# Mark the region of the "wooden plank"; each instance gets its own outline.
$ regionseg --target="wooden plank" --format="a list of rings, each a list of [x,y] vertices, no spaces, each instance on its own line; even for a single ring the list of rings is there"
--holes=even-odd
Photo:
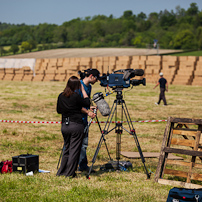
[[[175,145],[179,145],[184,146],[194,147],[195,143],[195,140],[191,140],[183,139],[172,138],[171,143],[171,144]]]
[[[169,133],[167,140],[167,144],[164,146],[170,147],[171,143],[172,135],[173,135],[174,123],[171,123]],[[160,174],[160,178],[163,178],[164,172],[164,170],[166,167],[167,162],[169,153],[165,153],[164,160],[163,165],[162,163],[162,168]]]
[[[130,152],[122,151],[119,153],[125,157],[133,159],[140,158],[140,153],[138,152]],[[160,154],[159,152],[143,152],[144,159],[145,158],[159,158]],[[168,158],[169,159],[174,159],[183,160],[183,158],[178,156],[172,155],[174,154],[169,153]]]
[[[190,163],[190,167],[187,179],[187,183],[190,183],[191,181],[193,167],[195,163],[196,159],[196,156],[192,156],[191,162]],[[195,144],[193,150],[196,151],[198,150],[199,143],[201,132],[199,131],[198,130],[195,138]]]
[[[202,125],[202,119],[197,119],[183,118],[178,118],[170,117],[170,121],[175,123],[179,123],[188,124],[186,123],[191,124]]]
[[[202,185],[200,185],[189,183],[178,181],[173,181],[165,179],[158,179],[158,183],[161,184],[166,185],[170,185],[174,187],[182,187],[192,189],[201,189],[202,187]]]
[[[194,173],[192,173],[191,178],[193,180],[195,180],[202,181],[202,174]]]
[[[177,160],[173,160],[169,159],[168,161],[167,159],[167,164],[177,165],[181,166],[185,166],[189,167],[190,166],[190,162],[181,161]],[[194,163],[193,166],[195,168],[202,168],[202,164],[200,164]]]
[[[175,129],[173,130],[173,134],[179,135],[194,136],[195,138],[197,131],[197,130],[192,129],[194,130],[190,129],[184,129],[180,128],[182,129]]]
[[[181,161],[173,160],[167,160],[167,164],[177,165],[181,166],[185,166],[189,167],[190,166],[190,162]]]
[[[159,175],[162,175],[162,170],[164,166],[165,160],[165,152],[163,151],[165,146],[166,146],[166,145],[168,134],[171,129],[169,130],[170,122],[170,117],[168,117],[166,127],[164,133],[164,135],[162,143],[161,150],[159,158],[159,160],[156,171],[155,178],[154,180],[157,182],[159,177],[162,177]],[[172,126],[173,128],[173,125]]]
[[[162,150],[165,150],[163,151],[169,153],[182,154],[192,156],[202,156],[202,151],[197,151],[189,150],[185,150],[173,148],[166,147]]]
[[[181,177],[187,178],[188,173],[183,171],[176,170],[170,169],[166,169],[165,167],[164,174],[168,174],[176,176]]]

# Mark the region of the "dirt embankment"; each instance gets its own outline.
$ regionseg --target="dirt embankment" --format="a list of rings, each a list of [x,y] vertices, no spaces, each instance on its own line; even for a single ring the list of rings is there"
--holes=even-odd
[[[76,57],[96,57],[115,56],[125,56],[144,55],[151,55],[166,54],[170,53],[179,52],[179,50],[174,50],[158,49],[160,50],[154,49],[145,49],[125,48],[70,48],[66,49],[57,49],[42,51],[27,53],[9,56],[1,57],[4,58],[57,58]]]

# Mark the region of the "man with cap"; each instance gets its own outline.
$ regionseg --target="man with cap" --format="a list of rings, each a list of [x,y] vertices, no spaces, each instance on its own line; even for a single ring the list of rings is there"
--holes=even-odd
[[[85,71],[85,77],[81,80],[80,81],[82,85],[83,85],[86,92],[89,98],[90,98],[92,86],[90,86],[94,84],[98,81],[100,74],[100,72],[96,69],[88,69],[86,70]],[[87,171],[87,173],[89,169],[88,164],[86,152],[88,144],[88,133],[87,131],[83,140],[80,156],[79,163],[79,171]],[[93,118],[97,115],[94,113],[93,114],[93,109],[96,107],[91,106],[89,110],[85,108],[82,108],[83,118],[83,120],[85,127],[88,125],[88,118],[86,117],[90,116],[92,118]]]
[[[158,75],[160,75],[160,78],[158,82],[154,87],[153,89],[154,89],[159,85],[160,85],[160,89],[159,100],[157,103],[154,104],[159,105],[161,101],[162,99],[164,103],[164,106],[168,105],[167,104],[165,96],[165,91],[168,91],[168,85],[167,80],[163,77],[163,73],[162,72]]]

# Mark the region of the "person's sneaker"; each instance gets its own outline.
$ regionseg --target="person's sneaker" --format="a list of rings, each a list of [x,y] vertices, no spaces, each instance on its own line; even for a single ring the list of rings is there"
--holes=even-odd
[[[162,106],[168,106],[166,105],[168,104],[164,105]]]
[[[156,105],[160,105],[156,102],[155,103]]]

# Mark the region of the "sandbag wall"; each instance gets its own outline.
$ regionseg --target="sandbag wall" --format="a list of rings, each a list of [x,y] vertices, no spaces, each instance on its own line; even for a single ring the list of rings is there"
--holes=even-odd
[[[89,68],[95,68],[99,70],[101,74],[109,72],[110,73],[122,69],[143,69],[145,72],[144,78],[145,77],[148,83],[154,83],[158,82],[160,72],[164,72],[164,76],[167,80],[169,84],[182,85],[195,85],[202,86],[202,56],[199,57],[191,56],[126,56],[113,56],[109,57],[92,57],[70,58],[55,58],[33,59],[0,59],[0,80],[19,81],[67,81],[69,77],[73,75],[78,76],[78,71],[83,71]],[[135,79],[139,79],[138,75]]]

